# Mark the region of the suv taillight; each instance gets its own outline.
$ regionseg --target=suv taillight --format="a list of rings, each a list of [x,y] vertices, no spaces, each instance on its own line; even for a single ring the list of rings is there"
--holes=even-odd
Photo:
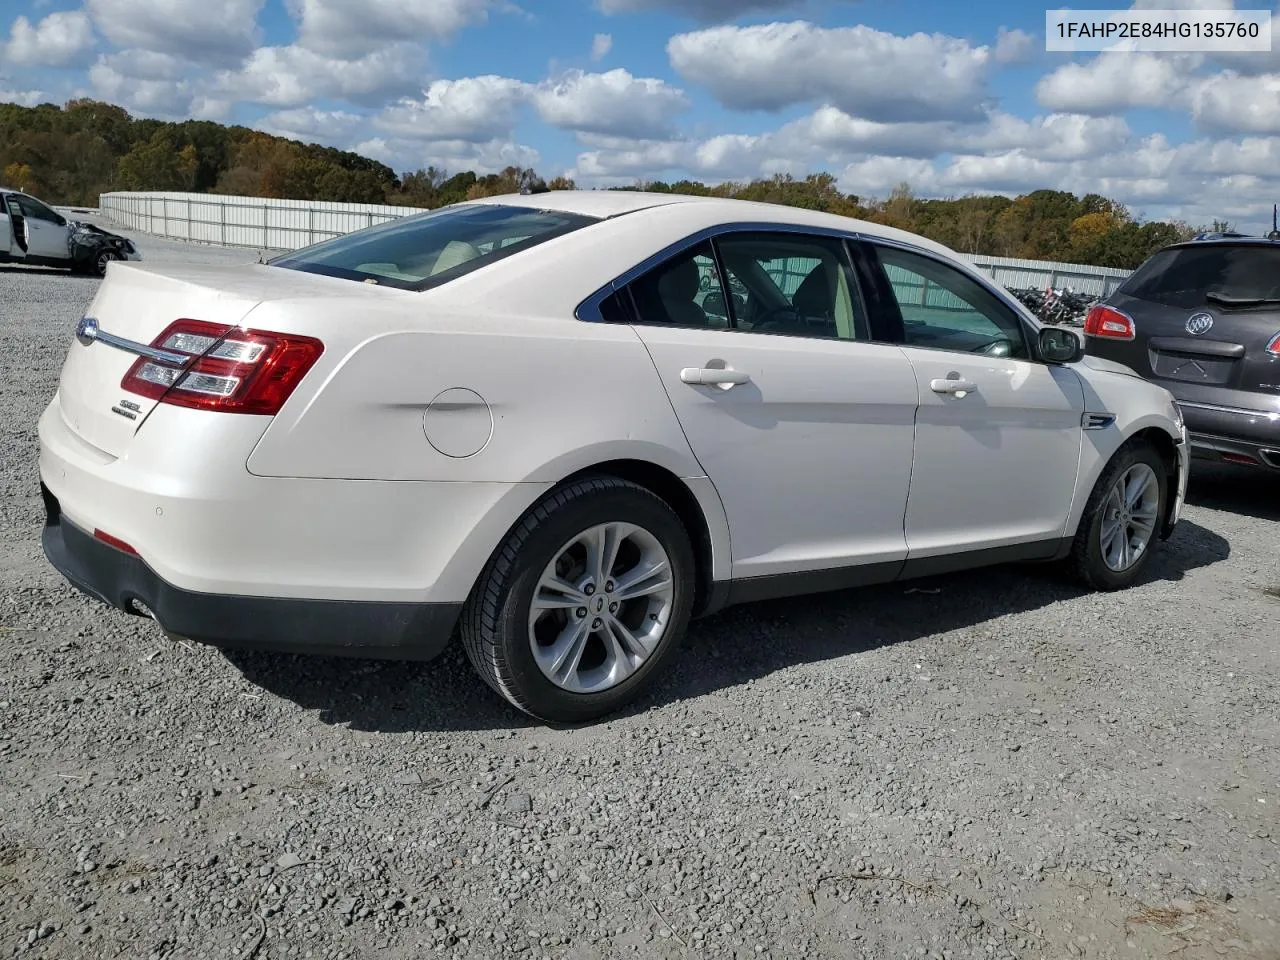
[[[1084,329],[1085,335],[1103,338],[1134,340],[1136,335],[1136,329],[1133,319],[1124,313],[1106,305],[1096,305],[1089,310],[1085,320]]]
[[[314,338],[263,331],[245,331],[226,325],[183,319],[170,324],[150,345],[161,350],[188,358],[183,366],[145,357],[138,358],[121,382],[122,389],[171,405],[224,412],[275,415],[324,350],[323,344]]]
[[[1280,357],[1280,333],[1279,333],[1267,344],[1266,351],[1274,356]]]

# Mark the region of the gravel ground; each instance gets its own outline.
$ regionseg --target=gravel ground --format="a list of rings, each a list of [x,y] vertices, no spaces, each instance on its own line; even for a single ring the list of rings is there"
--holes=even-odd
[[[223,653],[165,639],[150,622],[107,610],[72,591],[42,560],[34,425],[54,387],[66,342],[96,282],[51,271],[0,267],[0,489],[0,953],[67,958],[611,957],[1280,957],[1280,496],[1276,478],[1197,467],[1187,517],[1142,586],[1118,595],[1086,595],[1041,570],[998,569],[904,585],[738,608],[694,626],[681,660],[657,691],[630,714],[584,729],[533,726],[484,689],[456,651],[428,666]],[[213,250],[141,237],[148,258],[253,260],[255,252]]]

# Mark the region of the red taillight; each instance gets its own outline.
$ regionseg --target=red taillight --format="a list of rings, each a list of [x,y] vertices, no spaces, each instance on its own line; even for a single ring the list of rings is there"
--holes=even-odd
[[[152,342],[151,346],[188,359],[184,365],[143,357],[135,362],[121,382],[122,389],[171,405],[224,412],[275,415],[324,350],[321,341],[307,337],[263,331],[247,331],[224,325],[186,319],[175,321]]]
[[[1280,333],[1279,333],[1267,344],[1266,351],[1274,356],[1280,357]]]
[[[1136,330],[1133,320],[1127,315],[1106,305],[1096,305],[1088,311],[1084,326],[1084,333],[1088,336],[1116,339],[1135,340]]]
[[[128,554],[137,555],[137,550],[126,542],[100,529],[94,529],[94,537],[100,541]]]

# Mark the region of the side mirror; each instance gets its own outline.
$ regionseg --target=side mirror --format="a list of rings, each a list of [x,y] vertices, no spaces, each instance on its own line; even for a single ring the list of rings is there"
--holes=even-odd
[[[1046,363],[1057,364],[1065,364],[1079,362],[1085,355],[1084,341],[1081,336],[1073,330],[1061,327],[1046,327],[1041,329],[1038,342],[1040,358]]]

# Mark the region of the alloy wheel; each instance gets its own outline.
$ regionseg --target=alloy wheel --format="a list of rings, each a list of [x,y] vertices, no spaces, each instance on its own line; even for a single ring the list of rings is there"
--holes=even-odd
[[[661,646],[675,608],[675,589],[670,558],[658,539],[644,528],[630,523],[612,522],[591,527],[564,544],[544,570],[538,582],[530,608],[528,631],[535,662],[548,680],[565,691],[582,694],[599,693],[617,686],[638,671]]]
[[[1119,573],[1129,570],[1141,560],[1149,546],[1157,528],[1160,496],[1159,482],[1154,470],[1147,463],[1140,462],[1134,464],[1122,473],[1108,494],[1103,506],[1099,541],[1104,562],[1110,570]]]

